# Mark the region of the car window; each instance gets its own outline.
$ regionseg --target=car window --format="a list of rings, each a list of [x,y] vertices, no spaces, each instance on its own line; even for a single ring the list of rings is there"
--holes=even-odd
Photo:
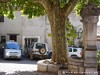
[[[20,49],[21,49],[20,45],[15,43],[9,43],[7,44],[6,45],[6,49],[17,49],[15,50]]]
[[[68,48],[70,53],[71,51],[72,53],[72,48]]]
[[[46,47],[45,44],[38,43],[37,45],[36,43],[36,49],[45,48]]]
[[[73,49],[73,52],[77,52],[77,49]]]

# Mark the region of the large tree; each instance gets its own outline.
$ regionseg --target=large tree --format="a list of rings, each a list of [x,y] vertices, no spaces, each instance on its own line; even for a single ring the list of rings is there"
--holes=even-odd
[[[38,16],[47,14],[48,18],[50,22],[52,35],[52,46],[53,52],[52,61],[57,62],[57,64],[65,64],[63,63],[68,62],[67,54],[66,49],[66,42],[65,31],[66,25],[65,27],[66,18],[68,18],[68,16],[74,8],[79,1],[81,1],[85,2],[90,1],[88,0],[0,0],[0,13],[1,15],[6,14],[6,16],[8,16],[10,18],[14,18],[14,15],[13,14],[15,10],[19,10],[23,12],[24,14],[28,15],[29,18],[31,18],[35,16]],[[95,1],[100,1],[98,0],[91,0],[92,1],[97,2]]]
[[[67,57],[66,46],[65,28],[66,28],[65,23],[66,19],[75,6],[79,1],[80,0],[5,0],[4,1],[3,3],[2,1],[3,1],[3,0],[2,0],[1,0],[2,3],[0,4],[1,5],[0,8],[1,14],[7,14],[8,17],[13,18],[14,16],[13,17],[13,12],[15,9],[20,10],[22,10],[23,13],[29,15],[28,17],[31,18],[33,16],[37,16],[44,15],[46,13],[48,16],[49,21],[50,21],[52,36],[52,45],[53,49],[52,47],[53,50],[52,61],[57,62],[57,64],[63,64],[68,61]],[[9,2],[6,2],[7,1]]]

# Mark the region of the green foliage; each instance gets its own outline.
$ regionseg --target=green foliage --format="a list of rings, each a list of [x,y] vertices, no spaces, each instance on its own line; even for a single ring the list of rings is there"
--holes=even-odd
[[[70,1],[68,0],[59,0],[60,2],[60,7],[62,8]]]
[[[52,36],[49,32],[48,36],[51,37]]]
[[[31,6],[30,3],[26,6],[23,8],[23,14],[28,15],[28,18],[32,18],[32,16],[40,16],[46,14],[46,12],[41,4],[32,4]],[[28,5],[29,7],[27,7]],[[29,5],[30,5],[30,6]]]
[[[37,3],[35,3],[31,0],[22,0],[24,1],[18,0],[19,4],[18,2],[19,6],[20,7],[21,7],[22,12],[23,10],[23,14],[28,15],[28,18],[32,18],[34,16],[40,16],[45,14],[46,12],[44,8],[41,4]]]
[[[35,16],[42,16],[46,14],[46,12],[43,6],[39,3],[34,3],[33,0],[11,0],[10,2],[6,2],[2,3],[4,2],[0,3],[0,15],[4,15],[4,13],[7,17],[8,15],[8,18],[13,19],[14,17],[14,11],[16,10],[23,11],[23,14],[28,15],[28,18],[31,18]],[[66,6],[64,5],[70,0],[59,0],[60,6],[62,7]],[[54,0],[51,0],[51,2],[54,2]]]
[[[83,1],[85,0],[82,0],[76,5],[75,10],[77,14],[80,14],[81,9],[85,6],[86,2]]]
[[[46,13],[46,12],[43,6],[39,3],[34,3],[33,1],[35,0],[12,0],[9,2],[4,2],[0,3],[0,15],[2,15],[6,14],[8,17],[9,18],[13,19],[14,17],[14,11],[16,10],[23,11],[23,14],[28,15],[28,18],[32,18],[34,16],[39,16],[47,14]],[[79,15],[81,9],[87,4],[90,2],[91,3],[93,3],[99,7],[100,7],[100,0],[80,0],[80,2],[76,5],[75,9]],[[63,8],[66,4],[70,3],[70,0],[59,0],[60,7]],[[54,0],[49,0],[53,3],[56,1]]]
[[[0,3],[0,16],[6,14],[8,17],[9,18],[13,19],[14,17],[14,2],[10,1],[12,2],[2,3]]]
[[[75,10],[77,14],[80,14],[81,9],[86,5],[90,3],[90,4],[94,4],[98,7],[100,7],[100,0],[80,0],[80,2],[76,5]]]
[[[41,4],[37,3],[33,3],[32,0],[11,0],[10,2],[2,3],[0,3],[0,15],[4,15],[4,13],[7,17],[8,15],[8,18],[13,19],[14,17],[14,11],[18,10],[19,11],[23,11],[23,14],[28,15],[28,18],[32,18],[34,16],[39,16],[47,14],[46,13],[45,9],[44,8]]]
[[[100,49],[99,51],[98,49],[97,54],[98,66],[100,69]]]
[[[59,0],[60,7],[62,8],[71,0]],[[55,0],[49,0],[53,3],[54,3]]]
[[[67,41],[69,45],[73,45],[74,43],[74,39],[78,36],[77,32],[75,28],[69,21],[68,19],[66,22],[66,31]]]
[[[92,3],[96,5],[98,7],[100,7],[100,0],[90,0],[90,3]]]

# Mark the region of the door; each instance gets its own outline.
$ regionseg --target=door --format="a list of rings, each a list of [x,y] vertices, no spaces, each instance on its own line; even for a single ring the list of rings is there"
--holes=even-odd
[[[37,42],[38,40],[38,38],[26,38],[24,39],[25,43],[25,46],[23,47],[28,48],[33,42]]]
[[[14,35],[9,35],[9,40],[17,41],[17,35],[16,35],[12,34]]]

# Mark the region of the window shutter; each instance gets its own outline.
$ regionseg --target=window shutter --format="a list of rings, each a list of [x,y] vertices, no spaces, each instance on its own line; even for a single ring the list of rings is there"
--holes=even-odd
[[[4,22],[4,16],[0,16],[0,22]]]

